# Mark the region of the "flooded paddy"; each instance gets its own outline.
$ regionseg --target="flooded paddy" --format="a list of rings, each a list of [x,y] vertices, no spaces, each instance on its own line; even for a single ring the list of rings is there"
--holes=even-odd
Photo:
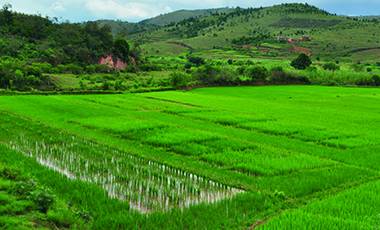
[[[39,139],[39,140],[28,138],[25,136],[19,136],[8,143],[9,147],[16,151],[21,152],[37,161],[41,164],[63,175],[72,180],[78,180],[95,184],[103,188],[110,198],[118,199],[129,202],[131,208],[142,213],[148,213],[156,211],[165,211],[175,208],[184,208],[202,203],[210,204],[221,200],[230,198],[243,191],[219,183],[187,172],[148,160],[117,150],[88,141],[80,140],[73,136],[65,139],[65,141],[51,139],[47,140]]]

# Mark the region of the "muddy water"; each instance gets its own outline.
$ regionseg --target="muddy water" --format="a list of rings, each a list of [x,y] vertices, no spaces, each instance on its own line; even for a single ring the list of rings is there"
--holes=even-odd
[[[184,208],[201,203],[213,203],[221,200],[230,198],[243,191],[238,189],[227,186],[184,171],[138,157],[113,149],[90,142],[79,140],[75,137],[66,138],[64,142],[40,140],[32,140],[22,136],[12,140],[9,144],[9,147],[17,151],[21,152],[37,161],[41,164],[63,175],[72,180],[80,180],[86,182],[93,183],[103,188],[109,197],[129,202],[131,208],[142,213],[147,213],[157,211],[165,211],[175,208]]]

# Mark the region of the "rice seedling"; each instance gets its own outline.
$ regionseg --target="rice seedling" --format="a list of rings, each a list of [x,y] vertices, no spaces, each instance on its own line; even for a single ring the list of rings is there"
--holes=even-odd
[[[268,228],[314,228],[336,225],[340,228],[354,228],[361,226],[366,229],[375,224],[375,210],[363,205],[351,216],[342,214],[342,218],[326,207],[336,205],[329,199],[339,195],[339,205],[345,211],[344,203],[360,203],[361,197],[376,197],[370,193],[366,195],[364,191],[379,191],[376,186],[363,187],[363,194],[357,193],[353,196],[340,196],[346,190],[379,178],[379,110],[379,88],[347,88],[304,86],[275,86],[269,87],[208,88],[184,92],[180,91],[116,95],[0,97],[0,162],[25,169],[54,190],[88,220],[92,229],[104,229],[112,221],[112,228],[160,229],[198,229],[200,225],[212,229],[247,228],[268,223]],[[276,218],[281,210],[295,208]],[[9,152],[3,149],[3,144],[14,150]],[[320,208],[311,204],[322,201]],[[367,208],[370,218],[364,217]],[[262,221],[274,217],[272,222]]]
[[[110,198],[114,198],[128,201],[132,209],[135,209],[143,213],[148,213],[154,211],[166,211],[172,208],[184,208],[201,203],[213,203],[223,199],[230,198],[237,194],[242,192],[242,190],[230,187],[197,175],[125,153],[105,146],[101,146],[93,142],[81,140],[74,136],[62,136],[58,139],[51,138],[48,140],[31,140],[24,135],[16,137],[10,141],[8,145],[13,150],[24,153],[29,157],[37,160],[40,164],[60,173],[73,180],[80,180],[84,182],[97,184],[105,190]]]

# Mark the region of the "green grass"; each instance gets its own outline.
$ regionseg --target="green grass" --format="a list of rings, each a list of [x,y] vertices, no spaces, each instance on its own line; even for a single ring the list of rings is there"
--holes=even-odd
[[[314,229],[375,229],[379,227],[380,223],[379,215],[380,211],[380,198],[379,193],[380,185],[379,181],[376,181],[353,188],[343,192],[337,195],[333,195],[321,201],[315,201],[299,209],[286,211],[279,216],[271,220],[260,228],[259,229]]]
[[[274,216],[268,223],[268,228],[300,226],[325,226],[320,224],[338,223],[343,228],[355,229],[362,214],[358,212],[348,217],[349,221],[340,221],[347,216],[331,217],[321,205],[317,214],[306,208],[320,202],[327,207],[335,208],[330,197],[338,197],[336,203],[342,206],[347,200],[355,207],[361,203],[358,195],[344,196],[358,186],[367,198],[366,193],[379,188],[360,185],[380,179],[379,159],[380,133],[373,127],[379,127],[380,90],[376,88],[349,88],[310,86],[273,86],[269,87],[228,87],[198,89],[184,92],[180,91],[116,95],[54,96],[0,96],[0,143],[11,148],[11,141],[20,146],[18,153],[3,148],[0,160],[4,165],[21,168],[38,178],[40,183],[48,187],[64,202],[69,202],[77,209],[86,211],[92,217],[89,224],[90,228],[101,229],[111,223],[113,228],[168,229],[212,229],[229,228],[236,229],[247,228]],[[108,198],[100,184],[96,182],[85,183],[63,177],[58,173],[41,166],[33,159],[22,154],[31,149],[30,143],[45,143],[59,151],[74,152],[78,162],[89,162],[94,171],[107,172],[116,175],[117,169],[109,162],[117,162],[118,156],[131,156],[161,164],[217,182],[224,185],[240,189],[246,192],[216,203],[195,205],[184,209],[178,208],[146,215],[130,210],[127,202]],[[374,223],[375,208],[369,214],[370,221],[361,227],[366,228]],[[103,161],[106,167],[100,169],[96,164]],[[16,142],[20,136],[28,142]],[[60,161],[60,166],[74,170]],[[280,210],[289,209],[284,214]]]
[[[14,167],[8,168],[9,164],[3,164],[6,162],[0,161],[0,228],[5,229],[41,229],[64,228],[84,228],[84,222],[76,215],[75,211],[66,204],[59,198],[53,195],[54,202],[49,208],[47,212],[39,210],[39,205],[38,200],[34,199],[35,193],[42,190],[47,191],[39,182],[39,181],[30,176],[29,172],[23,172],[18,168]],[[0,147],[1,156],[2,158],[10,152],[4,148]]]

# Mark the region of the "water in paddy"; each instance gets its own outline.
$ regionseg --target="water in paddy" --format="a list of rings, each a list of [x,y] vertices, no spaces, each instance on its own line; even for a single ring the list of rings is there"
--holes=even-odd
[[[213,203],[225,199],[230,198],[243,191],[204,178],[190,173],[141,158],[104,146],[89,141],[79,140],[75,136],[65,137],[49,138],[34,140],[25,136],[17,136],[7,143],[9,147],[26,155],[37,160],[41,164],[51,169],[60,173],[73,180],[79,180],[96,184],[102,187],[110,197],[129,202],[131,208],[143,213],[148,213],[154,211],[164,211],[174,208],[184,208],[201,203]]]

